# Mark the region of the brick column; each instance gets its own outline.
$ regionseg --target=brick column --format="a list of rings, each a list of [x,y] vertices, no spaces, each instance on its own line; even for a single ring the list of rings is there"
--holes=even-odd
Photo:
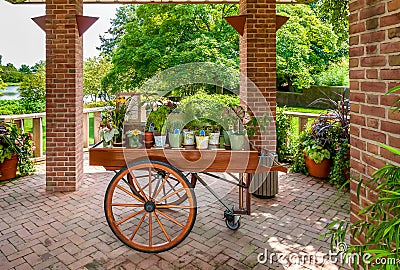
[[[46,0],[46,114],[46,189],[50,191],[73,191],[78,188],[83,178],[83,164],[82,105],[83,96],[82,73],[82,64],[83,60],[82,49],[82,39],[79,35],[75,15],[83,15],[83,5],[82,0]]]
[[[350,0],[350,7],[350,88],[351,110],[351,173],[353,180],[351,184],[351,221],[355,222],[361,218],[357,214],[359,210],[377,199],[376,193],[368,189],[361,189],[361,197],[359,201],[356,195],[359,179],[368,179],[374,171],[388,163],[400,164],[400,159],[378,145],[378,141],[400,149],[400,113],[393,113],[390,109],[396,98],[395,96],[385,96],[385,92],[400,83],[400,0],[367,0],[363,1],[357,0]],[[352,239],[357,243],[361,239]]]
[[[240,99],[248,104],[247,105],[253,112],[257,116],[263,115],[266,111],[271,110],[273,116],[275,119],[276,105],[276,0],[240,0],[240,14],[247,14],[246,24],[244,33],[240,40],[240,67],[241,75],[248,78],[252,83],[241,80]],[[276,151],[275,123],[267,129],[267,134],[264,136],[256,135],[253,140],[256,146],[266,148],[272,151]],[[269,102],[269,108],[265,108],[265,101]]]

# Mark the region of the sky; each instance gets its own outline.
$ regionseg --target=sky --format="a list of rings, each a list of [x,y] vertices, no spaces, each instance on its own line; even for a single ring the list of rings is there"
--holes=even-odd
[[[31,19],[31,18],[45,15],[45,4],[32,4],[14,5],[2,0],[0,0],[0,55],[3,55],[2,64],[13,63],[18,69],[23,63],[31,66],[40,61],[45,59],[45,33]],[[99,51],[95,49],[100,45],[99,36],[108,30],[110,26],[110,19],[114,17],[116,10],[120,5],[106,4],[85,4],[83,15],[87,16],[100,17],[85,33],[83,42],[84,50],[84,59],[98,55]]]

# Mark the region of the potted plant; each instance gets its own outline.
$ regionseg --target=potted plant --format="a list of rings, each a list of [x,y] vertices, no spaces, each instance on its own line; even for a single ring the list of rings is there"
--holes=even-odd
[[[16,177],[17,168],[21,176],[26,175],[34,171],[33,163],[30,159],[32,156],[35,148],[33,140],[32,134],[22,133],[20,129],[17,128],[15,124],[11,123],[5,123],[1,122],[0,125],[0,180],[8,180]]]
[[[165,145],[166,141],[166,129],[165,124],[168,114],[172,111],[172,107],[168,105],[163,105],[159,106],[149,114],[147,121],[147,123],[153,123],[154,125],[154,138],[156,146],[161,147]]]
[[[183,122],[181,120],[177,119],[171,119],[168,123],[167,121],[167,125],[169,132],[168,134],[169,144],[171,148],[177,148],[181,147],[183,139],[181,131],[183,126]]]
[[[145,137],[145,144],[146,148],[151,148],[153,146],[154,140],[154,123],[147,122],[146,125],[144,137]]]
[[[300,139],[301,147],[304,157],[306,169],[311,176],[322,178],[326,178],[329,176],[331,165],[331,153],[335,143],[335,138],[334,134],[336,131],[336,127],[335,122],[332,122],[332,120],[326,117],[321,117],[314,121],[302,134]]]
[[[214,149],[217,148],[219,148],[220,142],[220,127],[217,125],[213,125],[208,127],[209,139],[209,146]]]
[[[140,139],[140,135],[142,135],[142,133],[141,131],[137,129],[132,129],[134,130],[128,130],[126,133],[126,135],[128,139],[128,143],[129,147],[134,148],[138,148],[142,147],[141,141]]]
[[[241,106],[235,106],[230,109],[234,112],[235,116],[236,114],[237,123],[231,131],[227,132],[229,136],[230,146],[232,150],[242,150],[245,148],[247,148],[245,144],[247,140],[247,137],[253,137],[257,131],[265,131],[268,124],[269,119],[267,116],[259,117],[255,117],[246,112]]]
[[[127,109],[127,99],[123,96],[115,98],[113,102],[113,106],[106,111],[102,113],[102,117],[100,125],[104,146],[108,146],[111,142],[113,146],[117,146],[121,147],[122,145],[123,128],[124,124],[125,116]]]
[[[195,135],[196,141],[196,148],[199,149],[208,149],[209,141],[209,137],[206,133],[205,130],[202,129],[202,130],[196,132],[196,137]]]

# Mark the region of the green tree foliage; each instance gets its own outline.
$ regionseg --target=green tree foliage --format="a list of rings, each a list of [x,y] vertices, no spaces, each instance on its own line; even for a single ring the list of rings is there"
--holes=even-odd
[[[4,83],[1,77],[0,78],[0,89],[5,89],[7,85],[7,84]],[[0,68],[0,74],[2,71],[1,66]]]
[[[348,43],[349,30],[348,32],[349,23],[348,19],[349,13],[349,0],[317,0],[312,3],[311,6],[315,7],[321,19],[330,23],[334,26],[336,34],[339,36],[339,40],[347,45]]]
[[[31,68],[27,65],[26,64],[22,64],[18,71],[24,73],[29,74],[33,73],[32,72]]]
[[[277,72],[278,84],[281,85],[286,83],[293,92],[295,88],[299,89],[308,87],[314,82],[312,75],[322,73],[330,63],[337,61],[342,57],[336,53],[341,44],[340,44],[331,24],[320,20],[316,13],[307,5],[278,5],[277,12],[281,15],[290,17],[286,24],[277,32]]]
[[[84,64],[84,79],[83,77],[84,85],[84,96],[90,96],[95,103],[99,97],[100,100],[109,100],[109,94],[104,89],[101,84],[102,80],[107,74],[110,70],[112,65],[108,57],[95,57],[87,59]]]
[[[118,9],[117,13],[115,18],[111,19],[111,27],[106,34],[100,37],[101,45],[97,49],[101,51],[105,55],[111,56],[117,47],[120,41],[125,34],[125,27],[128,23],[136,21],[136,13],[137,5],[124,5]]]
[[[24,107],[29,111],[43,111],[45,107],[46,83],[46,75],[45,66],[41,65],[36,72],[31,74],[27,74],[24,78],[18,89],[20,93],[21,100],[24,104]]]
[[[182,64],[193,62],[211,62],[224,65],[238,70],[239,65],[238,48],[238,35],[222,17],[238,14],[238,5],[143,5],[133,8],[135,15],[131,15],[135,19],[125,25],[125,34],[121,40],[113,56],[113,68],[103,83],[114,92],[131,90],[139,87],[148,79],[160,71]]]
[[[19,83],[23,80],[24,74],[24,73],[19,72],[14,66],[12,63],[9,63],[5,66],[1,66],[2,70],[1,72],[0,70],[0,76],[3,81],[7,83]]]

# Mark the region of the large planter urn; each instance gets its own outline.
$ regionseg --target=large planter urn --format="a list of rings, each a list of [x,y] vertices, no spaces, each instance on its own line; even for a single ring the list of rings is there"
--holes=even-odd
[[[330,159],[324,158],[321,163],[316,163],[306,155],[305,156],[305,161],[306,167],[310,175],[315,177],[322,178],[328,178],[330,171],[331,167],[331,163]]]
[[[10,159],[5,159],[3,163],[0,163],[0,181],[9,180],[15,178],[16,176],[18,161],[18,157],[17,155],[13,155]]]

